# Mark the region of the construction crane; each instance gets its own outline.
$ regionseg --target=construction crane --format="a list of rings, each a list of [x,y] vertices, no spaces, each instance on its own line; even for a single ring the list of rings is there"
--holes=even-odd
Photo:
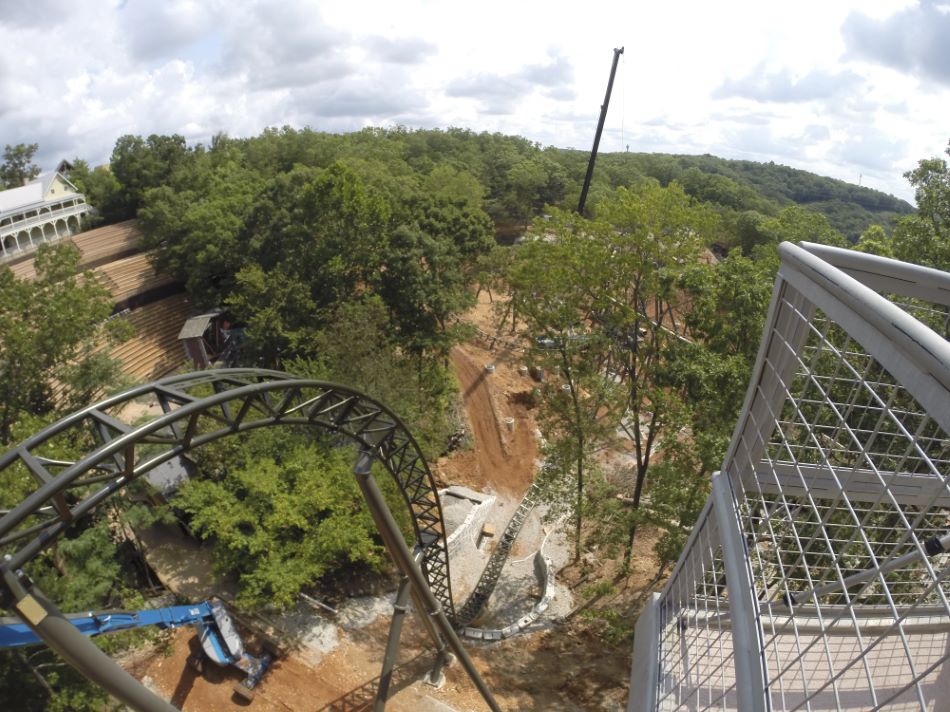
[[[624,51],[624,47],[613,49],[614,54],[604,102],[602,105],[588,166],[583,185],[578,206],[577,213],[582,216],[583,214],[592,177],[596,158],[609,104],[619,57]]]
[[[235,667],[245,674],[245,678],[234,685],[234,692],[247,701],[253,700],[254,689],[260,682],[275,656],[268,651],[258,657],[247,652],[230,616],[221,602],[216,599],[189,605],[182,605],[130,612],[123,611],[73,614],[65,616],[79,632],[90,637],[130,629],[153,626],[163,630],[194,625],[201,644],[201,652],[188,657],[188,664],[201,675],[207,659],[222,667]],[[29,626],[13,618],[0,618],[0,649],[39,644],[43,642]]]

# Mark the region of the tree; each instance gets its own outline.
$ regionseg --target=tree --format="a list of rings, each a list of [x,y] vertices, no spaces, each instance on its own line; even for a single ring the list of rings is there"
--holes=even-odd
[[[860,238],[854,249],[858,251],[893,258],[894,256],[894,248],[892,239],[887,234],[882,226],[878,225],[872,225],[867,228]]]
[[[556,203],[563,195],[566,184],[566,173],[560,166],[544,156],[538,156],[522,160],[511,167],[506,176],[509,188],[505,198],[506,205],[512,216],[519,218],[526,227],[533,216],[540,214],[545,205]]]
[[[57,407],[68,411],[85,404],[105,386],[116,382],[117,366],[100,346],[128,336],[126,323],[119,320],[105,321],[113,309],[109,291],[97,282],[91,273],[76,274],[80,256],[79,249],[70,244],[40,245],[35,258],[36,279],[17,279],[9,268],[0,266],[0,443],[9,444],[12,425],[25,413],[47,413]]]
[[[449,350],[465,332],[457,317],[476,302],[470,287],[476,275],[478,258],[490,252],[493,245],[490,220],[482,211],[469,209],[464,203],[424,196],[413,202],[409,212],[413,217],[412,223],[397,226],[390,235],[375,282],[383,299],[391,310],[394,325],[399,329],[402,343],[417,354],[431,353],[445,361]]]
[[[225,301],[226,305],[240,320],[244,326],[246,341],[242,346],[242,356],[250,362],[271,368],[281,368],[285,360],[295,358],[310,358],[315,356],[313,340],[322,322],[317,306],[312,297],[310,285],[278,269],[266,271],[256,264],[251,264],[238,271],[234,293]]]
[[[735,228],[739,245],[746,256],[750,256],[758,245],[767,244],[774,241],[764,227],[769,218],[761,213],[753,210],[748,210],[737,215]]]
[[[556,210],[549,220],[536,222],[532,238],[520,249],[509,277],[518,314],[529,325],[529,336],[540,337],[556,358],[564,395],[549,391],[542,403],[542,421],[549,424],[548,438],[561,452],[570,451],[577,490],[574,517],[583,513],[583,480],[592,449],[600,445],[619,426],[630,442],[632,467],[624,487],[629,501],[625,559],[629,561],[654,452],[677,442],[690,420],[684,385],[673,378],[672,368],[689,336],[684,315],[691,307],[680,291],[677,278],[689,267],[697,263],[714,224],[714,216],[692,202],[675,182],[665,189],[649,181],[632,190],[619,189],[615,197],[599,205],[594,222]],[[574,536],[579,550],[579,527]]]
[[[360,298],[339,305],[329,317],[325,326],[313,339],[312,348],[315,358],[308,360],[297,360],[287,365],[287,370],[298,375],[349,385],[370,395],[388,406],[407,424],[428,459],[435,460],[443,450],[453,427],[453,421],[445,416],[452,410],[456,388],[452,375],[436,360],[424,360],[421,368],[418,360],[400,346],[397,329],[392,323],[389,310],[378,295],[365,294]]]
[[[603,227],[561,211],[555,211],[548,221],[537,223],[527,241],[519,248],[508,274],[513,307],[526,327],[525,335],[532,345],[530,360],[552,375],[543,386],[539,422],[547,443],[544,449],[545,466],[539,476],[549,500],[564,502],[573,517],[575,561],[581,558],[585,502],[595,451],[613,431],[624,404],[623,394],[606,372],[612,344],[602,331],[587,330],[595,309],[592,294],[597,290],[603,275],[605,236]],[[552,239],[537,239],[541,230]]]
[[[250,435],[240,446],[213,446],[197,453],[198,465],[205,477],[190,480],[176,497],[176,505],[189,514],[191,527],[200,537],[213,540],[216,572],[236,574],[239,581],[238,604],[250,607],[273,606],[281,610],[294,606],[301,590],[314,585],[323,577],[342,570],[379,570],[384,562],[384,550],[351,470],[356,456],[350,449],[318,444],[290,431],[267,429]],[[394,494],[390,487],[390,497],[394,513],[405,509]]]
[[[91,225],[110,224],[125,218],[121,186],[115,176],[107,166],[102,166],[92,169],[84,159],[74,158],[68,179],[85,195],[87,202],[95,209],[96,214],[89,219]]]
[[[687,410],[689,437],[666,439],[662,461],[652,466],[649,510],[644,518],[666,530],[655,550],[662,563],[676,561],[689,528],[694,522],[709,490],[709,474],[720,467],[742,404],[760,344],[762,327],[772,292],[773,276],[771,263],[749,259],[736,248],[718,263],[700,262],[687,266],[678,278],[678,286],[688,307],[682,314],[689,341],[677,340],[667,361],[665,381],[681,391]]]
[[[841,247],[850,247],[846,239],[831,226],[824,215],[799,206],[790,206],[780,211],[776,217],[765,220],[760,223],[760,231],[769,237],[768,244],[775,246],[782,241],[799,242],[805,241]]]
[[[946,160],[938,158],[920,160],[917,168],[904,175],[915,188],[915,197],[918,207],[918,213],[901,219],[898,223],[893,236],[894,256],[899,259],[945,270],[950,269],[950,170]],[[950,156],[950,145],[945,151]]]
[[[134,218],[144,201],[146,190],[168,184],[176,171],[185,166],[192,155],[187,146],[185,138],[179,135],[165,136],[152,134],[145,140],[139,136],[125,135],[118,139],[111,155],[110,163],[111,171],[122,186],[121,219]]]
[[[772,290],[773,276],[766,266],[743,255],[740,250],[734,249],[723,259],[713,264],[701,262],[686,266],[679,279],[679,285],[689,300],[689,310],[684,313],[684,322],[691,336],[712,353],[741,359],[744,369],[751,368],[759,347],[763,322]],[[745,381],[742,382],[738,398],[742,400]]]
[[[476,177],[467,170],[459,169],[445,163],[440,163],[434,167],[425,179],[424,188],[429,194],[453,201],[461,201],[469,208],[475,210],[481,209],[485,193],[485,189]]]
[[[6,144],[3,155],[4,161],[0,166],[0,188],[9,189],[19,187],[36,177],[40,172],[40,168],[31,162],[39,147],[37,143],[27,144],[21,144],[12,145]]]
[[[225,244],[209,245],[197,222],[180,237],[174,236],[162,251],[176,256],[190,283],[205,283],[228,303],[239,320],[248,324],[248,352],[263,358],[263,363],[274,365],[281,359],[313,356],[311,338],[324,324],[330,312],[378,282],[378,274],[389,237],[387,231],[393,209],[385,198],[367,187],[352,170],[340,162],[322,171],[300,166],[273,179],[243,214],[228,213],[236,226]],[[186,245],[192,245],[198,264],[184,262]],[[197,273],[203,258],[207,276]],[[242,265],[233,278],[230,264]],[[179,200],[169,191],[170,201]]]
[[[253,210],[263,184],[259,176],[229,160],[214,166],[213,156],[203,154],[175,186],[163,185],[147,190],[139,215],[146,245],[159,268],[184,282],[190,294],[198,305],[204,308],[220,306],[227,295],[233,290],[237,272],[257,256],[244,243],[248,217]]]
[[[599,298],[601,323],[614,334],[614,351],[611,369],[619,375],[626,392],[625,414],[620,424],[633,446],[632,499],[624,561],[629,562],[640,518],[638,512],[646,492],[654,450],[668,447],[679,440],[683,428],[689,425],[689,405],[682,384],[671,378],[671,368],[690,339],[686,316],[691,307],[679,288],[678,281],[684,271],[699,262],[707,239],[715,227],[716,217],[706,209],[693,203],[675,181],[664,189],[653,183],[644,183],[635,191],[620,189],[615,200],[607,202],[598,209],[598,218],[610,225],[607,272],[602,281],[605,286]]]

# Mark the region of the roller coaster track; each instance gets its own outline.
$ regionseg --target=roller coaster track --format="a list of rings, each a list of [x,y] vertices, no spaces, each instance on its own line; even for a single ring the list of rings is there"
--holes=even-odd
[[[0,515],[0,552],[7,555],[0,565],[0,575],[17,571],[66,532],[74,522],[151,469],[194,448],[223,437],[262,427],[279,425],[308,426],[349,437],[381,463],[397,483],[410,516],[422,570],[432,592],[450,621],[458,625],[451,591],[445,527],[435,482],[413,437],[396,416],[383,405],[348,387],[298,378],[285,373],[255,369],[216,369],[174,376],[128,390],[76,412],[51,425],[0,456],[0,472],[17,468],[37,485],[16,507]],[[162,414],[142,423],[131,424],[123,421],[123,407],[136,400],[154,400],[162,407]],[[77,443],[87,443],[87,452],[76,459],[63,460],[56,453],[75,451]]]
[[[16,571],[55,541],[73,523],[122,488],[160,464],[214,440],[261,427],[280,425],[310,426],[347,436],[374,454],[393,477],[407,506],[427,583],[455,628],[467,626],[480,614],[494,590],[514,542],[537,499],[536,485],[531,486],[514,513],[469,599],[456,611],[451,589],[445,527],[434,479],[412,436],[398,418],[384,406],[357,391],[335,384],[299,379],[285,373],[255,369],[218,369],[175,376],[134,388],[72,414],[42,430],[0,457],[0,471],[18,468],[33,478],[38,486],[13,509],[0,515],[0,551],[8,556],[0,565],[0,571]],[[135,425],[122,421],[122,411],[130,402],[157,401],[163,414]],[[77,460],[63,460],[50,456],[77,442],[93,443],[89,451]]]
[[[471,595],[459,611],[455,623],[457,628],[467,626],[479,616],[494,590],[515,541],[532,509],[536,506],[538,497],[538,487],[535,482],[527,491],[506,527],[498,544],[494,550]]]

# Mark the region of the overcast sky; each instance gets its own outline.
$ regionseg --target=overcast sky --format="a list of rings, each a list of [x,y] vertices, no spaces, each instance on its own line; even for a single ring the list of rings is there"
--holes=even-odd
[[[234,136],[257,135],[264,127],[286,125],[338,132],[369,126],[460,127],[522,135],[541,144],[590,150],[614,48],[625,45],[600,151],[699,153],[787,164],[912,198],[912,191],[901,175],[923,157],[942,155],[950,135],[950,0],[798,0],[794,3],[748,0],[639,2],[488,0],[464,3],[447,0],[336,1],[152,0],[0,0],[0,144],[40,143],[39,161],[46,170],[62,157],[82,157],[94,164],[106,162],[118,135],[179,132],[195,143],[222,131]]]

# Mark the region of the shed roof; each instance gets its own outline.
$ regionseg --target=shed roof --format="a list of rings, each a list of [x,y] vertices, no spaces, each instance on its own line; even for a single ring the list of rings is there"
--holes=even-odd
[[[202,337],[212,320],[220,314],[222,310],[216,310],[207,313],[191,317],[186,320],[178,336],[179,340]]]
[[[183,456],[176,456],[150,470],[145,476],[148,483],[166,497],[171,497],[179,487],[189,480],[195,469],[193,463]]]

